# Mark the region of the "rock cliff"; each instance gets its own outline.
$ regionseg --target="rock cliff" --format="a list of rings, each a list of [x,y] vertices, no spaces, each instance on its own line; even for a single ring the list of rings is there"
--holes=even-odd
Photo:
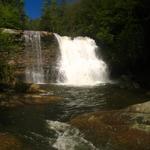
[[[25,72],[26,66],[28,62],[28,58],[26,57],[25,44],[24,31],[22,30],[9,29],[1,28],[0,31],[2,33],[10,34],[11,36],[13,35],[14,40],[17,44],[17,48],[16,49],[11,57],[8,57],[9,53],[4,49],[0,54],[1,59],[7,59],[7,63],[12,66],[14,66],[15,70],[14,77],[15,75],[15,81],[25,81]],[[41,45],[42,53],[43,65],[45,74],[52,74],[49,76],[47,76],[46,81],[49,82],[53,80],[53,83],[56,77],[57,72],[51,71],[56,67],[59,50],[57,41],[54,36],[54,34],[50,32],[40,31],[39,30],[41,37]]]

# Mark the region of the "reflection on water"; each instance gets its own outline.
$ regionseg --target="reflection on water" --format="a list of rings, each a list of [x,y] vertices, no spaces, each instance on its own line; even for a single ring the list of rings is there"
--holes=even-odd
[[[54,85],[46,85],[44,88],[48,90],[50,95],[56,95],[62,97],[62,101],[48,105],[36,106],[29,106],[11,109],[7,109],[0,110],[0,131],[7,131],[12,133],[16,135],[24,141],[25,145],[30,145],[32,150],[44,150],[55,149],[55,147],[52,147],[53,140],[57,140],[57,135],[56,131],[49,128],[47,128],[47,120],[52,121],[67,122],[73,117],[79,114],[101,110],[105,110],[118,109],[126,107],[132,104],[146,101],[149,98],[145,96],[145,92],[140,89],[129,90],[121,89],[116,85],[106,85],[94,87],[83,87],[85,88],[80,87],[74,88],[76,87],[69,87]]]

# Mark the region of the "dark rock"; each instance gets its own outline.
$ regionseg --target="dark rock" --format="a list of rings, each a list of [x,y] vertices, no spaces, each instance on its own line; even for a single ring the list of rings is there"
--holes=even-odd
[[[134,82],[132,78],[128,76],[122,75],[118,82],[120,87],[120,88],[125,89],[139,89],[140,87],[140,85],[138,83]]]
[[[27,93],[29,91],[31,84],[23,83],[25,82],[19,81],[21,82],[16,82],[14,88],[15,91],[21,93]]]

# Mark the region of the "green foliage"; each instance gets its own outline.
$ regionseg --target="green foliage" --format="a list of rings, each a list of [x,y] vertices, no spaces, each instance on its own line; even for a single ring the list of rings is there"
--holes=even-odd
[[[27,20],[26,23],[26,27],[25,25],[26,29],[31,30],[40,30],[40,20],[39,19],[35,19],[33,20]]]
[[[24,28],[25,20],[24,8],[23,7],[24,5],[23,0],[1,0],[0,3],[0,28],[5,28],[3,27],[7,28],[22,29]]]
[[[17,35],[3,32],[3,29],[0,29],[0,83],[12,83],[14,79],[14,74],[15,68],[13,64],[9,64],[8,60],[14,59],[16,57],[17,53],[16,53],[21,43],[18,41],[16,41]],[[0,28],[8,28],[17,29],[21,29],[25,28],[26,23],[24,22],[27,20],[24,13],[24,1],[22,0],[0,0]]]
[[[20,81],[15,83],[15,88],[14,86],[15,91],[21,93],[25,93],[29,91],[30,85],[22,82]]]
[[[0,83],[7,83],[8,84],[13,82],[14,80],[14,66],[7,64],[4,60],[0,60]]]
[[[46,0],[44,4],[43,12],[43,16],[41,18],[40,24],[40,28],[41,30],[45,30],[53,32],[59,32],[60,30],[61,23],[62,11],[61,6],[58,6],[56,2],[56,0],[46,1],[48,0]]]
[[[15,35],[7,33],[0,32],[0,83],[12,83],[14,79],[14,73],[15,69],[14,65],[10,64],[9,64],[8,60],[11,60],[9,59],[14,58],[17,53],[16,53],[19,48],[20,43],[19,42],[14,39],[16,39]]]
[[[0,51],[1,55],[3,52],[6,53],[6,57],[10,57],[16,52],[19,47],[20,44],[22,44],[17,41],[16,40],[16,35],[15,34],[5,33],[1,31],[0,32]],[[4,60],[4,57],[3,58]]]

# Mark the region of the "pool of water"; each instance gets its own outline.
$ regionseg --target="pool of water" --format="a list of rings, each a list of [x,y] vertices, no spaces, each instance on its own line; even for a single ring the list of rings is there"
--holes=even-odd
[[[70,126],[67,122],[72,118],[80,114],[102,110],[106,110],[119,109],[124,108],[130,105],[142,102],[149,100],[149,98],[142,89],[122,89],[117,85],[108,84],[92,87],[71,87],[56,85],[43,85],[45,89],[49,91],[47,94],[62,97],[61,101],[51,104],[47,105],[29,106],[22,107],[9,109],[0,109],[0,131],[12,133],[22,140],[25,146],[24,149],[28,149],[29,146],[31,150],[49,150],[53,149],[64,150],[87,150],[96,149],[90,141],[86,141],[81,133],[76,129]]]

